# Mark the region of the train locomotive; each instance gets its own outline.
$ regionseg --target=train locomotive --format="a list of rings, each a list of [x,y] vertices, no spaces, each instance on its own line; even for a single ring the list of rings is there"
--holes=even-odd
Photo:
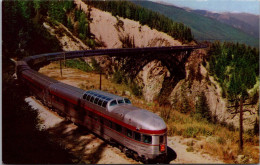
[[[100,90],[91,90],[87,91],[65,84],[41,74],[29,67],[34,64],[37,58],[30,58],[30,57],[16,63],[16,71],[18,79],[27,86],[34,95],[41,100],[47,106],[60,112],[76,124],[84,127],[101,137],[112,143],[116,143],[121,150],[127,155],[144,162],[153,161],[160,162],[164,161],[167,155],[167,128],[165,123],[162,118],[155,114],[146,110],[133,106],[130,100],[127,98],[108,93]],[[42,62],[46,62],[47,57],[43,56],[39,56]]]

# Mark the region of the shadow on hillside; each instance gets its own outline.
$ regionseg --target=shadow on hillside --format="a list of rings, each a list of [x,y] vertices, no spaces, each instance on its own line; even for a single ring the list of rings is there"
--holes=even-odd
[[[37,129],[38,121],[38,117],[37,111],[31,109],[31,108],[24,100],[25,96],[28,92],[28,88],[18,85],[16,81],[12,77],[14,70],[13,65],[8,61],[3,61],[5,71],[1,73],[3,73],[2,100],[3,103],[2,108],[2,160],[4,164],[71,164],[72,162],[73,156],[66,151],[66,150],[62,148],[56,143],[49,141],[49,134],[45,131],[40,131]]]
[[[50,128],[46,130],[50,133],[50,137],[53,141],[58,142],[62,145],[62,147],[69,151],[75,158],[72,163],[84,163],[90,164],[88,163],[94,164],[98,162],[101,158],[102,153],[107,145],[107,143],[103,141],[102,141],[97,137],[90,133],[90,131],[84,128],[75,126],[74,124],[69,121],[64,121],[51,128]]]

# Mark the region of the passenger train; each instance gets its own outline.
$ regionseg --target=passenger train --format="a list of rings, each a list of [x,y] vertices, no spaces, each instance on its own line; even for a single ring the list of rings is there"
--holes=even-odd
[[[127,155],[144,162],[151,161],[161,162],[165,160],[167,153],[167,128],[165,123],[162,118],[155,114],[146,110],[133,106],[130,100],[127,98],[108,93],[100,90],[91,90],[87,91],[65,84],[41,74],[29,67],[34,64],[38,64],[39,59],[30,57],[16,63],[16,71],[18,79],[24,83],[36,97],[42,100],[43,103],[49,107],[57,110],[64,114],[73,122],[86,128],[101,137],[112,143],[116,143],[121,150]],[[40,59],[41,62],[47,62],[43,59]],[[42,58],[45,56],[40,56],[38,57]]]

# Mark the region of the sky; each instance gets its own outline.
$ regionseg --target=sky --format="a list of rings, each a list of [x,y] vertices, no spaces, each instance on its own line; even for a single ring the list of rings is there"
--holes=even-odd
[[[259,15],[259,11],[260,7],[259,8],[260,2],[260,0],[160,0],[162,1],[173,4],[180,7],[188,7],[194,9],[200,9],[207,10],[215,12],[241,12],[250,13],[254,14]]]

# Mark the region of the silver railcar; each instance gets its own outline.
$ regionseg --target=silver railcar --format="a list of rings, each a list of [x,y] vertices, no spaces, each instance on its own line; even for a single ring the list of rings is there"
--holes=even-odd
[[[118,144],[119,148],[127,155],[135,157],[137,159],[141,158],[144,161],[158,159],[163,160],[167,154],[167,129],[165,123],[158,115],[143,109],[141,109],[132,105],[129,99],[98,90],[94,90],[86,91],[60,82],[52,79],[33,70],[24,62],[19,62],[17,65],[17,72],[18,76],[30,89],[36,96],[42,100],[44,104],[57,110],[63,114],[77,125],[82,125],[101,137],[113,143]]]

